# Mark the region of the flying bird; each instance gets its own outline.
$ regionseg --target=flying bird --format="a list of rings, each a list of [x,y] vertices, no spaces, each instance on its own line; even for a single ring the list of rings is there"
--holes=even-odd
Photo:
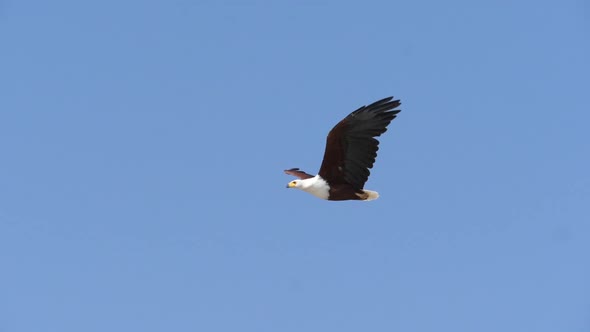
[[[378,198],[379,194],[374,191],[363,189],[376,159],[379,141],[374,137],[378,137],[386,131],[389,124],[397,115],[401,111],[394,109],[401,105],[400,100],[393,100],[392,96],[375,102],[367,106],[363,106],[351,113],[332,128],[327,137],[324,157],[317,176],[308,174],[298,168],[287,169],[285,173],[299,178],[288,183],[287,188],[296,188],[302,190],[322,199],[339,201],[344,200],[373,200]]]

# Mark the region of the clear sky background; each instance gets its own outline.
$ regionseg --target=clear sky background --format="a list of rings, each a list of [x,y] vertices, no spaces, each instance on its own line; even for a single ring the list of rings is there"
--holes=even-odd
[[[272,2],[268,1],[3,1],[0,9],[0,332],[180,331],[368,331],[589,332],[590,326],[590,7],[588,1],[395,1],[346,3],[341,1]],[[284,186],[292,179],[281,171],[295,166],[316,174],[321,161],[326,134],[332,126],[354,109],[389,95],[402,99],[402,112],[382,137],[379,156],[366,188],[380,191],[381,199],[371,202],[327,202]]]

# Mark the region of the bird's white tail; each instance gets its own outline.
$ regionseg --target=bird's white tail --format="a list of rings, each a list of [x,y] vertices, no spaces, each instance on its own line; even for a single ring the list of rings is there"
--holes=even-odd
[[[366,194],[366,198],[364,198],[364,200],[369,201],[377,199],[379,196],[378,192],[369,190],[364,190],[362,191]]]

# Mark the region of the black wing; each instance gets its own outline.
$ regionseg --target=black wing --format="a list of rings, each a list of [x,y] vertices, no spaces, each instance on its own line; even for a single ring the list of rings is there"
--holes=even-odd
[[[287,174],[297,177],[301,179],[305,179],[314,177],[315,176],[311,175],[299,170],[299,168],[293,168],[291,169],[283,171]]]
[[[392,100],[394,97],[388,97],[367,106],[360,107],[337,124],[330,132],[327,137],[326,147],[323,161],[318,174],[330,184],[348,183],[358,190],[363,188],[370,174],[369,169],[373,167],[378,149],[379,142],[376,138],[386,131],[389,124],[401,110],[393,110],[401,104],[399,100]]]

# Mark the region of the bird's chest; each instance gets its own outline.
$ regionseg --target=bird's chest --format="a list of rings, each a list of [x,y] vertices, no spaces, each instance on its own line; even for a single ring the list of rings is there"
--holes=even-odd
[[[314,181],[304,188],[301,189],[321,199],[328,199],[329,195],[329,186],[326,181],[321,178],[317,177]]]

